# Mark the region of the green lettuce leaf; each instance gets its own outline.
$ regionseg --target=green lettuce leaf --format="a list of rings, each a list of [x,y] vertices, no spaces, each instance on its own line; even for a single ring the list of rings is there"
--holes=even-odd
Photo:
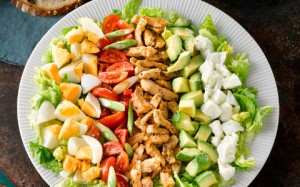
[[[115,14],[118,15],[120,18],[122,16],[122,12],[119,10],[116,9],[112,11],[114,15]]]
[[[248,157],[250,158],[245,159],[244,155],[238,155],[240,156],[236,156],[236,158],[234,162],[234,167],[238,168],[236,169],[244,170],[248,170],[252,168],[253,168],[253,167],[255,164],[255,159],[252,157]]]
[[[50,63],[54,62],[54,59],[52,54],[52,50],[50,47],[42,56],[42,61],[46,63]]]
[[[237,54],[237,55],[226,63],[226,65],[229,70],[237,75],[241,81],[244,87],[246,84],[247,77],[248,75],[248,71],[249,63],[246,54]]]
[[[200,27],[200,30],[205,29],[209,31],[212,35],[217,35],[218,33],[217,29],[214,23],[210,14],[208,14],[205,18],[205,19]]]
[[[70,26],[72,27],[68,27],[61,30],[62,35],[64,35],[64,36],[73,29],[77,29],[79,27],[77,26]]]
[[[162,10],[158,8],[142,8],[139,10],[139,14],[142,15],[143,15],[156,18],[161,18],[162,16]]]
[[[75,182],[74,182],[72,177],[70,177],[63,180],[63,181],[53,187],[78,187],[81,185],[79,184]]]
[[[168,26],[171,27],[172,27],[177,20],[177,19],[181,17],[182,16],[177,13],[173,11],[169,10],[165,9],[167,10],[163,10],[162,13],[162,18],[168,21]]]
[[[123,7],[121,12],[122,12],[121,20],[122,19],[128,22],[129,23],[131,19],[137,12],[139,8],[141,3],[142,3],[142,0],[131,0],[124,6]]]
[[[230,45],[230,43],[229,45],[227,41],[225,41],[218,47],[217,52],[227,52],[227,55],[225,60],[225,64],[227,64],[232,58],[232,56],[234,52],[233,46]]]

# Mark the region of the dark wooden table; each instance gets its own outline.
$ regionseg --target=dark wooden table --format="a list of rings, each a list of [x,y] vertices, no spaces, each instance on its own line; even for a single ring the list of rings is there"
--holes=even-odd
[[[266,163],[261,171],[250,186],[289,186],[300,186],[300,94],[299,90],[300,86],[300,0],[276,0],[267,0],[262,3],[257,0],[240,1],[230,0],[221,1],[213,0],[205,0],[209,3],[217,7],[232,17],[238,22],[250,33],[260,46],[268,59],[274,74],[278,87],[280,102],[280,118],[278,131],[274,146]],[[0,124],[0,170],[17,186],[48,186],[39,175],[33,166],[28,157],[23,146],[20,136],[17,119],[17,100],[18,88],[23,68],[10,65],[0,62]]]

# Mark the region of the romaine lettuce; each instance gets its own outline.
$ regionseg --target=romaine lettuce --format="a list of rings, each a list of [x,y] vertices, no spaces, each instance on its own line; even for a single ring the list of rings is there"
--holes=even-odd
[[[131,0],[124,6],[123,7],[121,13],[122,13],[121,15],[121,19],[122,19],[128,22],[129,23],[131,19],[137,12],[139,8],[141,3],[142,3],[142,0]]]
[[[142,8],[139,10],[139,14],[142,15],[143,15],[156,18],[160,18],[162,17],[162,13],[161,9],[157,8]]]

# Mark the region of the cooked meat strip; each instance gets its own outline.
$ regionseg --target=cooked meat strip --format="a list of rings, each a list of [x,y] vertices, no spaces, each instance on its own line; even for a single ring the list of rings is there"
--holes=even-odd
[[[165,62],[168,58],[169,59],[168,55],[167,55],[166,51],[161,51],[159,52],[158,52],[155,54],[149,57],[148,58],[147,56],[148,60],[156,61],[159,62],[157,61],[161,62]]]
[[[152,109],[153,109],[153,106],[149,103],[143,98],[143,89],[142,91],[141,87],[137,86],[133,94],[132,95],[131,102],[132,100],[132,106],[134,110],[138,113],[146,113]]]
[[[168,23],[167,21],[161,18],[154,18],[146,16],[142,16],[136,15],[131,19],[131,23],[138,24],[138,23],[141,19],[142,18],[146,20],[148,25],[155,27],[159,27],[164,28]]]
[[[130,59],[130,63],[134,65],[135,67],[137,62],[139,60],[134,57],[131,57]]]
[[[158,34],[162,34],[164,30],[164,28],[158,27],[154,27],[150,25],[147,25],[146,28],[151,30]]]
[[[137,61],[137,64],[134,70],[135,71],[135,75],[137,76],[142,72],[150,70],[150,68],[147,68],[143,66],[139,63]]]
[[[154,95],[157,94],[158,94],[164,99],[170,101],[177,101],[178,99],[178,95],[175,93],[167,89],[162,87],[150,80],[146,79],[143,79],[140,81],[142,89]]]
[[[175,183],[172,177],[171,173],[170,173],[163,171],[161,172],[160,173],[160,183],[165,187],[174,187],[175,185]]]
[[[169,135],[150,135],[148,141],[153,144],[157,145],[161,145],[163,143],[167,142],[169,138]]]
[[[137,46],[144,46],[143,40],[142,38],[142,34],[145,29],[145,28],[147,24],[147,20],[142,17],[143,18],[140,18],[136,28],[135,31],[135,38],[137,42]]]
[[[156,134],[165,135],[169,135],[169,131],[167,129],[159,127],[156,125],[148,125],[146,129],[146,133],[151,134]]]
[[[154,47],[156,45],[155,40],[156,42],[156,38],[150,30],[146,29],[143,34],[144,42],[146,46],[149,46]]]
[[[143,129],[142,132],[146,131],[147,126],[147,122],[149,119],[149,118],[153,116],[153,111],[154,110],[150,111],[142,118],[141,117],[140,124],[142,127],[143,125]]]
[[[145,125],[147,124],[142,124],[141,122],[141,118],[137,118],[139,119],[135,120],[134,124],[136,124],[134,125],[142,131],[140,132],[145,132],[147,126]]]
[[[178,136],[172,135],[168,141],[169,142],[167,142],[163,145],[169,148],[172,149],[176,147],[179,141],[177,137]]]
[[[138,143],[142,143],[143,139],[145,135],[145,133],[139,133],[135,135],[128,138],[128,143],[132,146]]]
[[[172,72],[162,71],[161,74],[162,79],[167,80],[169,80],[180,76],[180,72],[179,71],[175,72]]]
[[[149,177],[144,177],[141,182],[142,183],[142,187],[153,187],[153,183],[152,178],[148,176]]]
[[[131,20],[131,23],[136,24],[138,24],[140,17],[139,15],[134,15]]]
[[[170,101],[172,102],[168,102],[167,105],[168,109],[173,113],[175,113],[179,110],[179,106],[178,105],[175,101]]]
[[[167,89],[170,90],[172,89],[171,83],[168,81],[164,80],[160,79],[162,80],[155,80],[155,83],[159,84],[158,85]]]
[[[169,67],[165,64],[153,61],[147,59],[145,60],[138,60],[138,63],[140,63],[140,65],[147,68],[151,68],[155,67],[156,68],[160,68],[162,70],[167,70],[167,67]]]
[[[140,79],[159,79],[160,77],[161,69],[157,68],[153,69],[152,69],[141,72],[138,76]]]
[[[165,46],[165,42],[161,35],[157,34],[156,37],[156,41],[155,48],[163,48]]]
[[[172,124],[172,123],[168,121],[168,120],[164,118],[160,109],[154,109],[153,116],[156,123],[156,124],[164,127],[170,131],[171,133],[176,135],[178,134],[178,130],[176,129],[175,128]]]
[[[159,105],[162,99],[160,96],[161,95],[155,94],[152,98],[150,102],[151,105],[155,108],[157,108]]]
[[[162,166],[165,166],[165,160],[163,156],[161,154],[159,149],[154,145],[150,143],[148,143],[145,145],[147,154],[148,154],[152,157],[156,157],[160,159],[160,162]]]
[[[178,143],[178,138],[174,135],[173,135],[169,138],[168,142],[165,143],[161,146],[163,146],[162,150],[162,154],[166,160],[167,161],[171,164],[175,163],[176,161],[176,154],[174,149]]]
[[[133,165],[133,170],[132,168],[130,172],[130,176],[131,182],[133,187],[142,187],[141,180],[141,161],[139,160]]]
[[[172,169],[172,173],[179,173],[180,171],[181,166],[181,162],[179,161],[177,161],[171,165]]]
[[[131,47],[125,50],[124,51],[127,56],[134,57],[144,57],[149,58],[155,54],[158,51],[156,50],[152,47],[139,46],[137,47]]]
[[[163,101],[162,100],[159,106],[159,108],[163,117],[166,119],[168,119],[168,115],[169,117],[168,113],[167,102]]]
[[[142,161],[141,165],[141,169],[142,173],[149,173],[153,172],[156,168],[160,166],[160,159],[156,157],[151,157],[153,158],[144,159],[146,160]]]

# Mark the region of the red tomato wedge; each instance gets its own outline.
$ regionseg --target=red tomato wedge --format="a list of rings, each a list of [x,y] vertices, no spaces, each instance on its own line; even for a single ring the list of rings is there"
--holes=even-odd
[[[96,87],[92,92],[93,95],[97,97],[105,98],[116,101],[119,99],[118,94],[117,94],[113,91],[107,88],[100,87]]]
[[[113,72],[103,72],[99,73],[98,77],[103,83],[112,84],[116,84],[124,80],[128,77],[128,72],[119,72],[115,71]]]
[[[109,72],[118,71],[122,72],[126,71],[127,72],[132,73],[134,72],[134,68],[132,64],[128,62],[118,62],[120,63],[115,63],[107,68],[106,71]]]
[[[108,157],[101,161],[100,166],[102,168],[101,171],[101,179],[106,182],[107,182],[108,179],[109,169],[112,165],[113,167],[115,166],[116,158],[114,157]]]
[[[100,139],[100,132],[98,128],[99,127],[97,127],[94,125],[93,124],[89,130],[88,130],[86,134],[95,138],[98,140]]]
[[[105,107],[101,106],[101,112],[100,119],[101,119],[108,116],[112,114],[112,111],[109,109]]]
[[[105,63],[101,63],[99,66],[99,72],[106,72],[106,70],[109,66],[110,64]]]
[[[127,181],[126,181],[124,177],[119,174],[116,174],[117,187],[129,187],[129,185]]]
[[[124,148],[124,146],[127,141],[129,134],[128,130],[126,129],[116,129],[114,132],[117,137],[119,141],[122,145]]]
[[[125,173],[128,168],[129,164],[129,158],[126,152],[124,151],[122,151],[117,158],[115,166],[116,173],[122,174],[126,174]]]
[[[134,29],[132,30],[136,29],[125,21],[123,20],[118,20],[117,25],[116,23],[116,27],[120,30],[121,29]]]
[[[125,112],[117,112],[113,114],[103,118],[99,120],[100,123],[106,126],[111,129],[114,129],[124,121],[126,116]]]
[[[127,119],[124,119],[122,123],[114,130],[114,134],[117,130],[121,129],[123,129],[127,128]]]
[[[105,38],[103,38],[99,39],[99,40],[96,44],[96,45],[100,51],[102,51],[104,47],[110,44],[111,43],[109,39]]]
[[[123,147],[122,146],[119,142],[111,141],[109,142],[107,142],[103,144],[103,152],[104,156],[114,156],[118,155],[123,151]]]
[[[112,49],[108,50],[106,50],[101,53],[100,60],[102,62],[110,63],[123,62],[128,62],[128,60],[125,54],[122,52],[118,50]]]
[[[104,34],[110,33],[110,32],[114,31],[119,20],[119,16],[115,14],[110,14],[112,15],[108,15],[104,20],[102,26],[102,30]]]
[[[130,98],[131,98],[132,90],[128,88],[126,88],[125,90],[124,88],[123,95]]]

